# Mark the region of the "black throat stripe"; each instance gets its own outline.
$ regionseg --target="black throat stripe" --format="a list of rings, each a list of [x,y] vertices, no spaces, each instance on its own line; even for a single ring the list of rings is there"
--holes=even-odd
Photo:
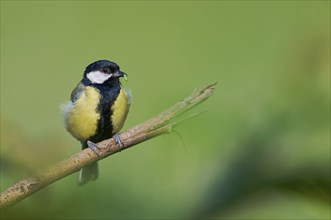
[[[113,125],[111,120],[111,116],[113,113],[111,110],[112,105],[113,105],[117,98],[120,92],[120,83],[116,84],[108,85],[94,85],[95,88],[99,90],[100,94],[101,95],[99,104],[97,108],[98,113],[100,114],[100,118],[98,122],[97,123],[97,130],[95,135],[90,138],[91,141],[95,143],[99,142],[106,139],[111,138],[113,135]]]

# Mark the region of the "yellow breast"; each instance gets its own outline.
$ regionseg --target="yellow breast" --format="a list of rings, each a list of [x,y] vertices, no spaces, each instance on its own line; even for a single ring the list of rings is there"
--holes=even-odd
[[[114,134],[119,132],[122,128],[126,119],[127,115],[129,110],[130,104],[129,96],[125,89],[121,88],[120,92],[116,100],[112,106],[111,109],[112,113],[113,111],[111,118],[113,126],[113,132]]]
[[[67,129],[73,136],[79,140],[84,141],[86,140],[95,134],[97,130],[97,123],[101,115],[97,112],[98,102],[99,104],[100,95],[95,88],[91,87],[86,87],[84,91],[81,95],[79,99],[75,103],[71,110],[67,114],[66,119]]]

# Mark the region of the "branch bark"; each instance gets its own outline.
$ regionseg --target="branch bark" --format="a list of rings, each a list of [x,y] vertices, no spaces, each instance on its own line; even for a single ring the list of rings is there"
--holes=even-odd
[[[89,148],[85,149],[74,155],[45,169],[30,177],[24,179],[16,183],[4,191],[0,195],[0,208],[3,208],[11,206],[26,198],[50,184],[54,183],[58,180],[79,170],[83,167],[116,153],[120,150],[112,137],[111,139],[105,140],[96,145],[100,148],[99,157]],[[182,121],[178,119],[180,115],[207,99],[212,94],[216,84],[216,82],[198,91],[194,91],[192,95],[179,102],[173,106],[154,117],[120,134],[124,145],[123,150],[162,134],[170,133],[173,127]]]

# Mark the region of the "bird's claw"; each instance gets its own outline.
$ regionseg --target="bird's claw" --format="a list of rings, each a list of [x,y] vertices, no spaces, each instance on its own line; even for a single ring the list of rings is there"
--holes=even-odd
[[[99,153],[101,149],[97,146],[98,145],[93,142],[88,140],[87,143],[88,147],[96,154],[98,158],[100,157],[100,153]]]
[[[124,149],[124,144],[121,137],[117,134],[115,134],[114,136],[113,134],[113,139],[114,137],[115,141],[119,146],[119,151],[120,151]]]

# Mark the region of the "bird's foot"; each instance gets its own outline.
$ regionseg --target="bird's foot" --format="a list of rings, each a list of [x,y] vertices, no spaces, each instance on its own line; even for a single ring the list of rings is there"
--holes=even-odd
[[[114,134],[113,137],[115,140],[115,141],[119,146],[119,151],[122,151],[124,148],[124,144],[121,137],[117,134]]]
[[[99,159],[100,155],[100,151],[101,149],[97,146],[98,145],[93,142],[88,140],[87,143],[88,147],[96,154]]]

